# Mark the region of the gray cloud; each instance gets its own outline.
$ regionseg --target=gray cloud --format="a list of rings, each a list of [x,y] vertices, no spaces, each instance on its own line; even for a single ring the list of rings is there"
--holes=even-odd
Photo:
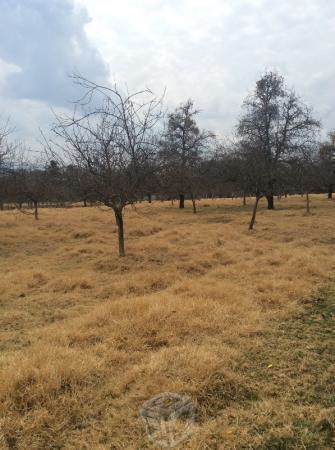
[[[13,114],[25,131],[42,118],[46,121],[45,104],[66,106],[65,101],[75,98],[75,90],[66,75],[76,69],[91,80],[107,82],[108,74],[106,63],[112,78],[122,83],[126,82],[131,90],[147,86],[160,93],[167,87],[167,103],[172,107],[188,98],[193,98],[201,111],[201,124],[220,133],[229,134],[236,122],[243,99],[266,68],[278,70],[284,75],[289,86],[294,87],[307,103],[314,107],[316,116],[321,119],[326,130],[335,128],[335,92],[334,88],[335,70],[335,3],[327,0],[215,0],[75,0],[0,0],[1,11],[0,26],[0,79],[2,102]],[[18,112],[18,108],[28,108],[26,113]]]
[[[204,111],[203,122],[219,131],[229,132],[236,121],[242,100],[265,68],[274,68],[283,73],[289,85],[295,87],[308,103],[315,106],[315,112],[323,121],[326,128],[335,127],[335,113],[331,106],[335,103],[335,92],[329,86],[335,75],[335,3],[328,0],[231,0],[172,0],[161,2],[150,0],[124,0],[119,8],[113,1],[108,15],[108,1],[81,0],[89,9],[94,19],[88,29],[90,37],[96,41],[108,60],[116,79],[126,79],[130,85],[140,86],[145,83],[159,91],[166,85],[171,103],[192,97]]]
[[[7,97],[21,98],[45,101],[53,105],[61,105],[70,100],[74,99],[74,88],[67,76],[74,71],[82,72],[88,77],[96,79],[104,79],[107,74],[107,68],[98,51],[87,39],[84,28],[89,23],[89,19],[86,9],[77,5],[71,0],[1,0],[0,37],[0,58],[17,66],[17,71],[8,76],[3,86],[3,90]]]

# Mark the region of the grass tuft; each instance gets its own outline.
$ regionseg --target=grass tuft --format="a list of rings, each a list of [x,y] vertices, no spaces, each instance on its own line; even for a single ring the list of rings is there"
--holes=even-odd
[[[255,231],[249,234],[247,228],[251,208],[242,208],[241,199],[200,201],[197,214],[192,214],[190,203],[184,212],[167,202],[142,203],[135,209],[127,208],[125,215],[127,257],[118,259],[116,227],[112,213],[93,208],[43,209],[38,225],[28,216],[2,211],[0,215],[1,274],[0,295],[0,445],[5,449],[127,449],[150,448],[138,411],[143,402],[164,391],[190,395],[196,407],[196,432],[184,448],[197,449],[329,449],[334,447],[334,313],[334,292],[333,287],[335,268],[334,235],[335,206],[321,196],[313,196],[313,216],[305,217],[301,197],[278,200],[276,211],[266,211],[265,202],[261,203]]]

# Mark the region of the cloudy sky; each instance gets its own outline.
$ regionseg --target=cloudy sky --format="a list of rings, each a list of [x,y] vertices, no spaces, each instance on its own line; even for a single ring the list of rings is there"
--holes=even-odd
[[[330,0],[83,0],[0,0],[0,116],[10,116],[19,136],[33,143],[39,126],[46,128],[51,119],[50,109],[68,109],[79,94],[67,76],[76,71],[94,81],[127,83],[130,90],[149,87],[159,95],[167,87],[166,102],[172,107],[189,98],[194,99],[197,107],[202,110],[200,121],[203,126],[213,129],[221,135],[229,135],[236,122],[242,101],[265,69],[276,69],[284,75],[289,86],[294,87],[307,103],[314,107],[315,115],[322,121],[325,131],[335,128],[335,1]]]

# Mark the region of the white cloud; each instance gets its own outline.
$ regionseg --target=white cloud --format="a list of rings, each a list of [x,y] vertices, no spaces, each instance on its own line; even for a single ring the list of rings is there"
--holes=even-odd
[[[0,0],[1,11],[0,26],[0,57],[8,63],[17,65],[21,70],[8,77],[5,86],[7,96],[47,101],[56,104],[63,104],[67,101],[72,100],[73,88],[67,77],[75,70],[81,71],[89,77],[103,78],[107,74],[107,70],[97,50],[87,39],[84,28],[89,21],[89,17],[85,8],[77,6],[70,0],[4,0]]]
[[[38,126],[46,127],[51,118],[50,106],[55,107],[63,107],[78,96],[77,90],[69,79],[69,75],[75,71],[81,72],[94,79],[105,81],[108,73],[107,67],[97,49],[88,40],[85,31],[85,26],[90,20],[86,9],[76,4],[71,0],[0,0],[0,82],[1,116],[10,116],[18,131],[17,135],[21,138],[25,138],[30,142],[38,133]]]
[[[146,84],[159,92],[166,86],[168,90],[167,97],[171,104],[192,97],[203,110],[203,122],[219,131],[229,133],[237,118],[242,100],[265,68],[275,68],[284,74],[289,85],[294,86],[307,102],[315,107],[315,112],[322,120],[326,129],[335,127],[335,91],[330,87],[335,74],[335,3],[327,0],[213,0],[172,0],[168,1],[140,0],[107,1],[79,0],[87,7],[92,20],[86,27],[90,40],[95,43],[109,63],[111,72],[116,80],[126,80],[130,86],[138,87]]]
[[[335,91],[333,87],[335,71],[335,3],[326,0],[191,0],[77,0],[74,8],[70,0],[51,0],[47,2],[40,0],[0,0],[7,7],[2,9],[3,22],[8,22],[7,27],[18,29],[17,37],[0,43],[0,58],[21,68],[21,74],[7,74],[9,94],[34,100],[63,105],[73,91],[64,73],[80,64],[83,75],[93,79],[106,77],[104,62],[108,64],[111,78],[122,83],[126,82],[131,90],[148,86],[160,94],[167,86],[167,101],[172,106],[191,97],[202,111],[201,120],[203,125],[228,134],[236,122],[243,99],[265,68],[275,68],[285,76],[289,85],[294,86],[306,102],[314,106],[316,115],[322,120],[326,129],[335,128]],[[21,8],[21,20],[4,17],[12,11],[8,7],[19,4]],[[38,4],[43,6],[44,15],[34,8]],[[19,36],[25,36],[23,48]],[[0,83],[2,69],[0,64]]]

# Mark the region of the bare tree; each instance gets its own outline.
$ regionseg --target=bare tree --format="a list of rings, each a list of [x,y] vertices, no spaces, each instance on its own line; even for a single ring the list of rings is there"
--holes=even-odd
[[[90,173],[93,186],[97,199],[103,204],[113,209],[118,229],[119,255],[125,256],[123,211],[126,205],[132,204],[144,196],[145,180],[150,177],[157,150],[157,140],[155,132],[162,115],[161,109],[162,99],[154,96],[148,89],[132,94],[123,91],[116,85],[110,87],[98,85],[80,76],[76,75],[74,79],[84,90],[84,96],[76,103],[72,117],[58,117],[53,127],[54,134],[60,138],[57,143],[69,162]]]
[[[285,85],[283,77],[275,72],[266,72],[256,84],[254,92],[245,99],[243,106],[244,112],[238,124],[237,132],[241,139],[257,152],[257,160],[261,163],[264,183],[263,190],[268,202],[268,209],[274,209],[274,197],[278,175],[278,170],[282,162],[291,157],[303,146],[314,139],[320,125],[312,116],[310,108],[304,105],[294,91],[288,89]]]
[[[10,125],[8,120],[0,124],[0,210],[2,210],[4,206],[4,202],[8,195],[8,175],[11,166],[13,162],[15,145],[9,142],[9,137],[14,130]]]
[[[19,210],[27,214],[32,214],[23,209],[24,203],[32,207],[34,211],[33,213],[35,220],[39,220],[39,205],[42,201],[46,201],[47,197],[49,184],[53,181],[43,161],[37,157],[29,148],[26,148],[22,143],[17,145],[15,160],[15,164],[10,175],[10,189],[9,187],[10,198]],[[53,190],[55,190],[55,186],[53,186]]]
[[[208,131],[200,130],[195,119],[200,111],[194,109],[193,100],[189,100],[181,105],[173,112],[168,115],[168,121],[167,126],[161,141],[160,158],[168,185],[174,186],[174,189],[179,196],[179,208],[184,208],[185,195],[188,194],[191,198],[193,205],[193,211],[196,212],[195,203],[197,188],[201,174],[201,163],[203,154],[209,147],[211,142],[214,138],[214,134]]]
[[[63,175],[66,192],[65,197],[69,200],[76,202],[83,202],[83,206],[87,207],[89,201],[91,205],[97,201],[95,193],[94,186],[95,186],[94,179],[89,171],[83,168],[70,164],[65,167]]]
[[[321,144],[320,151],[320,159],[322,175],[325,183],[327,187],[328,195],[328,199],[333,199],[333,194],[335,183],[335,131],[329,133],[329,141]]]
[[[47,197],[46,196],[48,180],[47,179],[47,172],[42,168],[35,167],[32,163],[23,168],[16,169],[13,174],[15,185],[14,198],[16,197],[20,202],[24,201],[33,206],[35,220],[39,220],[39,206],[40,202],[45,201]]]
[[[7,121],[1,124],[0,125],[0,166],[4,166],[3,165],[11,153],[13,146],[9,143],[8,139],[9,135],[13,132],[13,128],[11,128],[9,124],[9,120],[7,120]]]
[[[317,152],[317,147],[311,146],[307,146],[301,153],[300,157],[295,157],[290,160],[288,164],[286,180],[287,185],[293,186],[295,192],[299,192],[303,196],[305,196],[306,214],[310,215],[310,193],[319,185],[319,162]]]
[[[254,229],[259,201],[266,195],[267,183],[268,181],[265,162],[263,156],[263,152],[259,147],[255,147],[253,143],[245,142],[239,148],[236,153],[238,160],[242,167],[243,176],[242,181],[240,177],[239,178],[240,182],[242,182],[244,186],[248,186],[248,190],[255,198],[252,215],[249,225],[249,230]]]

